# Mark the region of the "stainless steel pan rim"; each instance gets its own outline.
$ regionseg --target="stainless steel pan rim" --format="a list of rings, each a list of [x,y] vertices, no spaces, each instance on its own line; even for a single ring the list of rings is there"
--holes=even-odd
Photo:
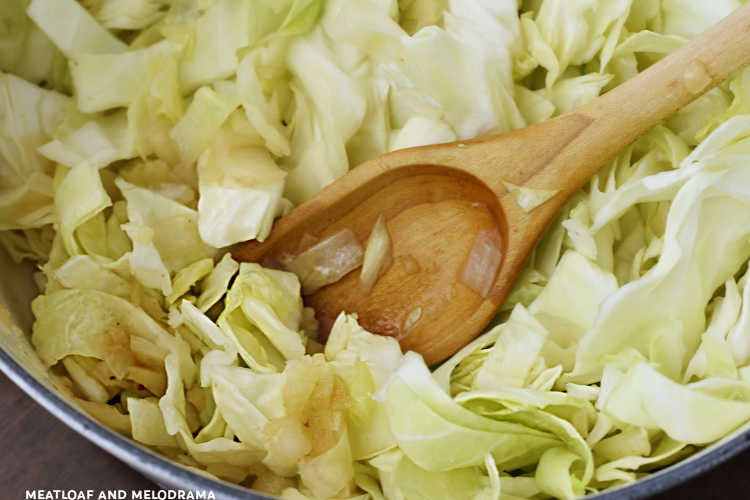
[[[663,469],[649,475],[632,484],[612,489],[586,498],[592,500],[630,500],[645,499],[693,479],[708,471],[722,464],[750,447],[750,426],[746,424],[739,431],[709,446],[695,454]]]
[[[53,391],[41,384],[4,350],[0,347],[0,370],[33,399],[69,427],[88,440],[166,488],[213,492],[217,500],[272,500],[271,497],[190,471],[110,430],[72,406]],[[647,498],[693,478],[725,462],[750,446],[750,423],[740,431],[684,460],[648,476],[634,483],[587,497],[592,500],[633,500]]]
[[[0,370],[13,382],[39,404],[73,430],[97,446],[134,468],[165,488],[212,492],[217,500],[272,500],[270,497],[218,480],[190,471],[114,432],[72,406],[57,394],[39,382],[19,364],[4,350],[0,347]],[[30,489],[35,485],[28,485]]]

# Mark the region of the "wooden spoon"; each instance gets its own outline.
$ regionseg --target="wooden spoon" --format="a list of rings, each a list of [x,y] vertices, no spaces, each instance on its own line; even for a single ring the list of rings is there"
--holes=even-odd
[[[509,292],[539,238],[565,202],[599,170],[643,133],[750,62],[750,4],[746,4],[700,37],[618,87],[569,114],[524,129],[488,138],[401,150],[386,154],[360,165],[278,221],[268,239],[262,243],[252,240],[233,252],[238,260],[260,262],[270,257],[297,253],[303,238],[324,238],[344,228],[352,229],[364,246],[377,218],[383,213],[393,244],[393,262],[367,295],[360,291],[358,270],[306,297],[306,303],[314,308],[323,328],[328,328],[340,311],[358,313],[360,324],[370,331],[396,337],[403,348],[421,353],[429,365],[442,361],[474,338],[491,320]],[[478,233],[498,232],[502,260],[485,297],[462,282],[462,274]],[[527,214],[506,187],[506,182],[535,189],[556,190],[556,195]]]

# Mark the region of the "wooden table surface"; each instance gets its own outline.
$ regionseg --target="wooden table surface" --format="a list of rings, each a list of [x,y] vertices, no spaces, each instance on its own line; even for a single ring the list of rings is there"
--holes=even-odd
[[[9,381],[4,375],[0,374],[0,500],[21,500],[25,498],[25,490],[39,489],[52,490],[84,490],[91,489],[97,492],[107,490],[153,490],[158,488],[142,476],[84,439],[61,423]],[[703,500],[716,499],[729,500],[750,499],[750,450],[715,470],[692,480],[669,492],[652,497],[652,500]]]

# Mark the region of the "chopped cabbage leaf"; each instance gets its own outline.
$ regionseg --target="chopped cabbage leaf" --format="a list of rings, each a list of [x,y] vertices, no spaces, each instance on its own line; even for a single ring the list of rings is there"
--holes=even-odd
[[[209,87],[201,87],[195,94],[192,101],[185,114],[169,133],[178,148],[181,161],[186,164],[193,164],[203,152],[208,149],[221,126],[238,105],[233,99],[220,95]]]
[[[68,78],[67,60],[47,36],[25,13],[30,0],[7,0],[0,15],[0,24],[3,28],[0,32],[0,71],[12,73],[34,84],[44,84],[46,88],[58,90],[67,90]]]
[[[416,464],[428,471],[442,471],[482,464],[486,454],[492,453],[499,465],[520,467],[535,462],[544,451],[559,444],[557,438],[552,434],[516,423],[500,422],[480,416],[458,405],[437,385],[420,356],[414,353],[407,353],[401,366],[379,393],[386,408],[393,434],[401,450]]]
[[[387,382],[388,378],[400,365],[403,357],[398,343],[392,338],[378,336],[364,330],[357,322],[356,317],[341,313],[334,324],[325,347],[325,357],[345,382],[349,391],[352,405],[347,412],[351,450],[355,460],[370,458],[394,447],[396,443],[391,432],[385,408],[374,399],[373,395]]]
[[[529,310],[539,322],[547,328],[550,339],[562,347],[566,347],[578,341],[595,323],[602,302],[618,288],[616,278],[610,273],[602,269],[575,251],[567,251],[562,257],[543,290],[529,306]]]
[[[148,47],[115,54],[79,52],[73,55],[70,61],[71,74],[79,110],[88,114],[128,105],[134,101],[137,96],[145,75],[160,72],[163,56],[173,54],[177,49],[167,40]]]
[[[743,0],[528,0],[6,0],[0,16],[0,242],[14,261],[31,260],[41,294],[33,303],[32,343],[62,389],[94,418],[195,471],[245,485],[274,497],[295,499],[567,499],[628,484],[739,431],[750,419],[750,271],[750,114],[750,70],[740,71],[635,141],[568,200],[540,240],[497,315],[482,334],[432,372],[417,353],[402,353],[397,339],[371,334],[344,310],[332,325],[317,320],[301,298],[330,281],[315,279],[362,266],[365,290],[388,263],[375,246],[366,253],[350,228],[344,231],[351,262],[339,270],[329,258],[339,240],[323,238],[316,252],[277,256],[293,273],[235,261],[227,250],[240,241],[267,239],[276,219],[365,161],[401,148],[472,139],[535,124],[571,111],[639,74],[742,4]],[[553,189],[533,189],[505,184],[522,209],[532,211],[558,193]]]
[[[183,87],[188,90],[231,76],[236,70],[238,63],[237,50],[247,46],[251,41],[251,14],[253,9],[249,0],[220,0],[215,2],[208,3],[209,7],[203,13],[191,26],[191,45],[187,57],[183,59],[180,68],[180,80]],[[263,2],[257,2],[260,12],[264,11]],[[262,20],[263,16],[257,16]]]
[[[319,29],[291,43],[288,56],[289,70],[292,76],[291,83],[297,110],[290,125],[293,129],[291,144],[293,151],[287,161],[290,169],[285,194],[292,202],[300,203],[346,172],[349,167],[346,151],[346,143],[362,125],[366,108],[365,92],[337,61],[336,54],[326,41],[324,33]]]
[[[171,273],[176,271],[189,264],[206,257],[212,257],[216,251],[201,240],[198,230],[198,219],[196,211],[150,190],[133,185],[120,178],[115,181],[126,200],[130,233],[137,229],[150,233],[150,240],[145,242],[137,238],[133,239],[134,245],[153,244],[166,269]]]
[[[393,485],[404,498],[456,499],[463,498],[498,498],[493,493],[493,487],[489,482],[489,478],[480,467],[468,467],[442,472],[426,471],[415,464],[406,456],[402,454],[393,472]]]
[[[174,349],[175,339],[141,309],[120,297],[94,290],[75,289],[58,291],[48,295],[39,296],[32,305],[36,320],[33,331],[32,341],[42,360],[49,366],[70,355],[89,356],[105,361],[112,371],[119,376],[123,376],[127,367],[136,363],[130,348],[130,336],[137,336],[170,350]]]
[[[174,436],[168,434],[165,426],[163,417],[158,405],[157,401],[132,397],[127,400],[133,439],[144,444],[152,446],[158,446],[177,447],[177,442]]]
[[[81,253],[81,249],[73,234],[77,228],[106,208],[111,205],[111,200],[103,186],[98,167],[85,163],[81,163],[70,169],[64,176],[57,187],[55,194],[56,211],[60,226],[60,233],[67,251],[71,255]]]
[[[12,74],[0,73],[0,230],[41,227],[54,221],[54,189],[52,178],[54,171],[53,165],[37,152],[37,148],[49,140],[63,120],[69,105],[69,98],[58,93],[39,88]]]
[[[526,385],[527,380],[547,338],[548,332],[522,305],[516,305],[508,321],[501,326],[495,327],[501,330],[495,339],[494,344],[482,366],[477,372],[474,384],[478,389],[486,390],[507,387],[522,387]]]
[[[505,181],[503,183],[506,188],[512,195],[520,207],[526,212],[530,212],[547,201],[558,193],[558,190],[536,189],[523,186],[518,186],[509,182]]]
[[[176,273],[172,282],[172,291],[170,295],[166,297],[167,302],[174,303],[180,297],[187,293],[196,282],[208,275],[213,269],[213,258],[204,258],[193,263],[181,269]]]
[[[393,131],[389,149],[394,150],[403,149],[407,148],[455,141],[457,137],[452,128],[446,123],[442,121],[429,118],[416,116],[409,119],[403,127],[397,131]]]
[[[696,0],[683,1],[677,0],[665,0],[662,7],[663,11],[663,29],[664,33],[692,38],[700,34],[708,28],[721,20],[742,4],[741,0],[721,0],[709,8],[706,4]]]
[[[674,440],[686,443],[703,444],[714,441],[740,426],[749,418],[750,407],[748,387],[745,382],[734,382],[730,391],[721,386],[711,387],[710,382],[724,382],[720,379],[708,379],[688,385],[682,385],[671,380],[659,372],[651,365],[641,362],[632,367],[622,378],[603,403],[603,411],[622,422],[651,429],[662,429]]]
[[[194,439],[187,420],[187,402],[185,398],[182,370],[177,356],[173,353],[167,356],[165,360],[165,367],[168,379],[167,393],[159,399],[158,406],[161,411],[165,429],[169,435],[179,437],[178,441],[195,461],[203,465],[222,464],[245,467],[258,463],[262,454],[257,450],[223,436],[206,441],[198,442]]]
[[[619,350],[626,346],[634,347],[645,353],[658,349],[665,353],[659,359],[665,372],[676,379],[688,363],[688,354],[696,349],[705,326],[704,310],[715,290],[729,278],[750,255],[747,226],[750,221],[750,213],[747,208],[750,199],[742,187],[750,171],[732,159],[731,150],[738,148],[746,129],[740,116],[721,127],[685,160],[684,167],[710,165],[713,169],[705,168],[686,180],[674,200],[668,217],[662,252],[657,264],[639,280],[609,296],[603,303],[595,324],[582,338],[576,356],[576,367],[570,379],[587,380],[601,369],[602,356]],[[664,175],[666,183],[654,184],[654,191],[672,181],[681,181],[685,171],[678,170]],[[731,138],[738,142],[725,149],[725,153],[711,152],[712,146]],[[734,216],[719,226],[709,222],[728,209]],[[724,256],[720,263],[709,257],[720,252]],[[647,187],[642,193],[650,194]]]
[[[231,280],[236,274],[239,269],[239,264],[227,252],[216,265],[209,275],[204,279],[201,285],[201,294],[197,297],[196,306],[204,313],[213,306],[226,294]]]
[[[267,149],[273,154],[279,157],[289,156],[290,152],[290,144],[287,129],[283,126],[282,109],[279,101],[281,95],[278,89],[282,87],[284,66],[274,62],[280,59],[286,44],[280,41],[263,48],[259,48],[247,54],[240,62],[237,71],[237,85],[241,103],[248,120],[262,138]],[[274,91],[267,90],[273,85]],[[276,71],[272,72],[268,69],[272,68]]]
[[[74,255],[52,272],[55,279],[63,286],[70,289],[94,289],[124,298],[129,299],[132,287],[131,283],[90,256],[86,255]]]
[[[228,291],[224,310],[218,320],[218,324],[233,340],[240,355],[247,365],[264,373],[279,371],[283,368],[285,359],[298,359],[305,354],[304,339],[300,330],[303,306],[300,294],[300,284],[296,276],[291,273],[263,268],[257,264],[242,263],[232,288]]]
[[[94,4],[90,9],[93,15],[101,25],[107,28],[112,29],[137,30],[146,28],[165,16],[164,6],[169,2],[162,0],[104,0]]]
[[[68,57],[81,53],[95,53],[104,54],[125,52],[127,45],[103,27],[75,0],[32,0],[28,7],[28,15],[46,34],[53,41],[60,51]]]
[[[70,167],[74,167],[86,162],[89,166],[100,168],[117,161],[133,158],[136,154],[134,146],[134,138],[130,131],[126,114],[121,112],[97,117],[68,132],[62,127],[58,130],[55,139],[41,146],[38,151],[51,161]]]
[[[249,146],[234,146],[225,139],[217,139],[213,147],[202,155],[198,164],[200,200],[198,204],[199,230],[203,241],[215,247],[223,247],[240,242],[255,239],[262,241],[268,236],[274,219],[284,207],[281,200],[286,173],[278,167],[269,154],[264,148]]]

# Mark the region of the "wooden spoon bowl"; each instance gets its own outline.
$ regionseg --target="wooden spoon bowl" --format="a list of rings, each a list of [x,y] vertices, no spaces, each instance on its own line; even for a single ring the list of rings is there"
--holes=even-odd
[[[570,196],[623,149],[656,124],[750,62],[750,4],[745,5],[697,39],[624,84],[573,112],[528,128],[488,138],[395,151],[360,165],[281,219],[265,242],[251,241],[235,249],[234,256],[241,261],[264,262],[284,254],[298,254],[305,240],[324,238],[344,228],[351,229],[364,244],[379,216],[384,215],[393,244],[393,262],[367,295],[360,291],[358,270],[306,297],[306,303],[314,308],[325,332],[341,311],[358,313],[360,324],[369,331],[396,337],[404,349],[420,352],[428,364],[439,363],[473,339],[495,315],[544,230]],[[476,236],[483,231],[497,232],[502,259],[488,293],[482,296],[460,280]],[[505,184],[557,191],[551,199],[526,213]]]
[[[433,165],[402,165],[342,196],[335,203],[322,207],[308,207],[318,213],[312,220],[298,219],[301,226],[290,227],[285,224],[298,218],[285,217],[274,231],[273,242],[245,246],[236,256],[248,260],[260,260],[267,255],[295,254],[299,251],[300,240],[311,235],[323,239],[344,228],[352,229],[360,241],[365,243],[379,215],[385,216],[392,241],[392,262],[367,295],[359,289],[359,271],[352,272],[340,280],[306,297],[306,303],[314,308],[323,331],[327,331],[340,311],[357,311],[361,325],[371,331],[396,337],[405,349],[419,348],[423,353],[445,349],[442,342],[450,342],[448,349],[455,349],[462,340],[456,336],[436,334],[436,321],[442,331],[449,332],[464,329],[468,320],[478,330],[484,326],[497,308],[501,291],[494,288],[487,300],[455,278],[461,274],[476,234],[483,229],[493,230],[505,235],[507,228],[502,208],[495,193],[478,179],[458,169]]]

